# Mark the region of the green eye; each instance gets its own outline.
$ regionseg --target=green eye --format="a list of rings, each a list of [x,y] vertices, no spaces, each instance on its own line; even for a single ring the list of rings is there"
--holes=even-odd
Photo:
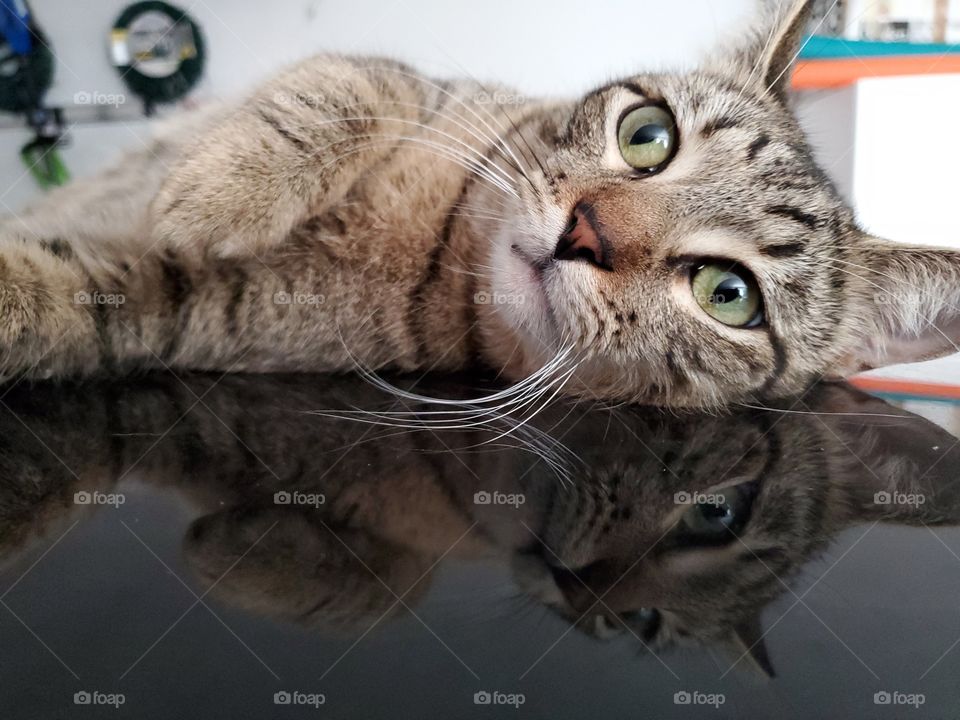
[[[759,484],[755,481],[750,481],[734,486],[729,486],[710,493],[697,493],[690,498],[696,502],[682,515],[677,530],[679,538],[685,545],[703,545],[731,541],[744,529],[751,515],[754,502],[759,492]]]
[[[624,159],[631,167],[641,170],[654,170],[669,159],[673,151],[676,140],[675,124],[671,115],[663,108],[651,105],[637,108],[629,112],[621,119],[618,131],[618,139],[620,151]]]
[[[753,327],[763,322],[762,301],[761,293],[758,285],[750,272],[739,265],[727,263],[722,264],[708,263],[695,269],[691,282],[692,292],[697,303],[708,315],[727,325],[735,327]]]

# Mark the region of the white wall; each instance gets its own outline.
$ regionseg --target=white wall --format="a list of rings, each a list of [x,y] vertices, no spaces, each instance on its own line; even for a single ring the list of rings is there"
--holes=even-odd
[[[854,199],[861,219],[870,231],[892,239],[925,244],[960,247],[960,183],[956,180],[960,166],[960,75],[870,79],[863,80],[857,85],[856,122],[857,148],[854,165]]]
[[[198,89],[198,97],[237,94],[281,65],[322,50],[387,54],[401,58],[438,75],[465,74],[515,85],[526,94],[565,94],[579,92],[613,77],[641,69],[690,64],[725,31],[731,31],[751,8],[751,0],[695,0],[649,1],[499,0],[440,2],[433,0],[272,0],[266,3],[235,0],[180,0],[179,4],[201,24],[207,40],[209,59],[206,79]],[[49,102],[70,108],[76,92],[115,94],[126,92],[115,71],[107,62],[106,39],[109,27],[127,2],[123,0],[34,0],[35,15],[49,35],[60,62]],[[63,153],[74,176],[84,175],[139,141],[124,124],[76,128],[71,133],[75,142]],[[30,137],[26,130],[0,130],[0,212],[18,209],[37,193],[31,177],[25,177],[15,151]]]

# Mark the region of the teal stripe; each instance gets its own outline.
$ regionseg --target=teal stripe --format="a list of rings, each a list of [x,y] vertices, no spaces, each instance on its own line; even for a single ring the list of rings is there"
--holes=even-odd
[[[870,390],[866,392],[882,399],[888,400],[896,402],[901,401],[917,401],[930,403],[956,405],[960,405],[960,400],[949,398],[923,395],[923,396],[894,392]]]
[[[800,54],[802,59],[840,59],[876,57],[955,54],[960,53],[960,43],[954,44],[891,42],[883,42],[856,40],[847,40],[840,38],[821,36],[811,36]]]

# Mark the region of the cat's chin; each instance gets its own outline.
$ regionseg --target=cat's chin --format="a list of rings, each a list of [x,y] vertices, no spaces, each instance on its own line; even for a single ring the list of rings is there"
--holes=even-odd
[[[553,314],[544,283],[543,267],[512,245],[498,253],[493,262],[494,271],[488,300],[499,315],[519,333],[540,344],[553,346],[557,334]]]

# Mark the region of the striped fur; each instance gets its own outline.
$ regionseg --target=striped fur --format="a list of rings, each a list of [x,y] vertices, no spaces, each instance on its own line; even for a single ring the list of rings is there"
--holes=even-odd
[[[806,15],[806,4],[769,4],[747,37],[687,74],[644,74],[607,84],[575,101],[543,102],[469,80],[435,81],[402,64],[377,58],[317,57],[286,70],[238,103],[182,118],[150,145],[99,176],[57,191],[23,214],[0,222],[0,375],[40,378],[155,366],[222,371],[347,371],[357,367],[449,371],[484,365],[515,381],[535,372],[565,348],[573,348],[577,366],[564,391],[575,395],[677,406],[712,406],[797,393],[819,377],[842,377],[864,368],[943,354],[956,348],[960,263],[957,253],[896,247],[865,235],[812,156],[788,104],[789,71]],[[712,320],[694,302],[688,281],[691,264],[709,257],[739,262],[751,270],[763,290],[766,323],[738,330]],[[616,150],[616,124],[626,107],[655,100],[674,115],[680,142],[675,156],[660,172],[638,177]],[[601,230],[614,261],[610,269],[554,260],[554,250],[577,207]],[[122,297],[123,304],[77,302],[75,297]]]
[[[396,609],[395,592],[413,607],[448,563],[483,558],[513,580],[525,596],[549,608],[591,635],[634,632],[654,648],[694,640],[723,643],[748,626],[770,602],[805,581],[800,576],[841,531],[875,522],[925,526],[958,524],[958,450],[948,433],[923,420],[845,387],[822,384],[805,399],[803,414],[745,413],[675,417],[653,409],[550,408],[533,423],[564,442],[574,457],[566,486],[527,447],[477,446],[495,435],[490,431],[419,433],[371,432],[367,426],[302,413],[317,408],[382,406],[382,397],[359,378],[196,376],[181,379],[162,374],[140,379],[16,388],[3,401],[12,412],[0,414],[0,563],[29,558],[37,537],[48,544],[81,517],[114,510],[71,502],[76,492],[180,497],[192,520],[182,539],[188,567],[225,602],[252,612],[310,625],[367,630],[371,622]],[[729,493],[746,483],[757,488],[734,537],[710,543],[692,541],[682,518],[694,508],[676,504],[677,492]],[[520,506],[475,503],[475,492],[523,494]],[[277,492],[325,496],[319,507],[276,504]],[[874,495],[878,492],[923,494],[923,504],[877,504]],[[637,619],[640,608],[658,608],[663,620],[654,628]],[[459,387],[434,388],[441,395],[463,392]]]

